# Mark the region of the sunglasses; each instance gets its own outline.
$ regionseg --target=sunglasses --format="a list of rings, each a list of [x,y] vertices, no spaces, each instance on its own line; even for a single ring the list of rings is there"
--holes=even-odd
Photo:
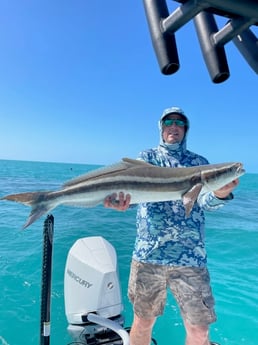
[[[172,126],[174,124],[180,127],[186,126],[186,125],[185,121],[178,119],[166,119],[162,122],[165,127]]]

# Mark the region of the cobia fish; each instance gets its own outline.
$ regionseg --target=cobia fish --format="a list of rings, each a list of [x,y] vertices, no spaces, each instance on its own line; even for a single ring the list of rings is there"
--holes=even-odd
[[[175,168],[155,166],[143,161],[125,158],[117,164],[95,170],[65,183],[61,189],[54,191],[41,191],[7,195],[1,198],[3,200],[15,201],[32,207],[30,215],[24,226],[26,228],[43,215],[60,205],[66,205],[84,207],[93,207],[99,204],[103,204],[105,198],[110,194],[122,192],[131,196],[130,204],[135,204],[147,202],[157,202],[182,199],[186,212],[186,217],[191,212],[192,208],[200,193],[217,190],[245,173],[242,163],[226,163],[205,165],[190,167],[181,167]]]

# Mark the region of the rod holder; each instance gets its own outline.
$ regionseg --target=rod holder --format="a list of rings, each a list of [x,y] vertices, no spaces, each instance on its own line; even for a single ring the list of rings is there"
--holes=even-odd
[[[165,75],[169,75],[175,73],[180,67],[178,54],[177,50],[176,41],[174,33],[170,33],[166,32],[162,29],[162,21],[169,16],[167,5],[165,0],[144,0],[144,6],[147,20],[154,50],[156,54],[159,65],[161,72]]]
[[[225,51],[223,46],[216,45],[213,39],[213,35],[218,32],[218,28],[216,22],[212,13],[202,11],[197,15],[195,16],[194,21],[195,26],[204,59],[211,78],[214,83],[220,83],[225,81],[230,75],[226,56]]]
[[[257,75],[258,73],[258,40],[254,33],[249,29],[247,29],[233,38],[233,42],[236,46],[245,59],[249,65],[254,71]]]

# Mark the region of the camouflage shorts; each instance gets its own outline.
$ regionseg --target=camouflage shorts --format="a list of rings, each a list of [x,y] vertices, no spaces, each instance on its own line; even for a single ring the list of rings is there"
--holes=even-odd
[[[216,321],[216,317],[214,309],[214,301],[210,285],[210,278],[207,268],[189,267],[175,267],[149,264],[137,262],[133,260],[131,266],[131,270],[128,291],[128,295],[134,307],[134,311],[139,317],[148,318],[152,318],[162,314],[166,302],[167,288],[170,288],[179,306],[183,319],[194,325],[207,325]]]

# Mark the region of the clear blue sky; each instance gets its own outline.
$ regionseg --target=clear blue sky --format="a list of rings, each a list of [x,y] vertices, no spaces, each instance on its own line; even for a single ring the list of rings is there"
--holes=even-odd
[[[176,74],[165,76],[161,74],[153,50],[142,1],[136,0],[113,0],[109,1],[97,0],[36,0],[3,0],[0,4],[0,117],[1,121],[0,144],[0,159],[9,159],[98,164],[110,164],[124,157],[137,157],[138,151],[158,145],[157,121],[164,108],[174,105],[182,107],[190,118],[191,126],[188,138],[188,148],[207,157],[211,163],[230,161],[242,161],[248,172],[258,172],[258,108],[257,104],[258,78],[231,41],[225,47],[231,74],[227,81],[221,84],[212,84],[205,66],[192,20],[176,33],[177,43],[181,66]],[[177,7],[178,3],[168,0],[170,10]],[[257,27],[253,32],[258,35]]]

